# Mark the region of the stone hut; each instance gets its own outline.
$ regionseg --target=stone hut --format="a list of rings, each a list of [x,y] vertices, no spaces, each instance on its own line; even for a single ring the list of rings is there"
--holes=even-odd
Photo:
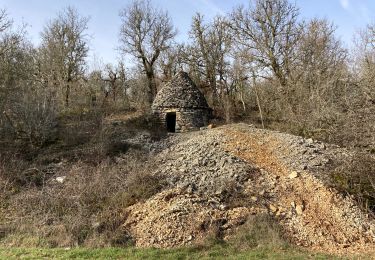
[[[160,120],[162,124],[166,127],[169,132],[182,132],[199,128],[207,125],[212,112],[207,103],[206,99],[186,72],[181,71],[174,76],[171,81],[164,85],[157,94],[152,106],[152,111]]]

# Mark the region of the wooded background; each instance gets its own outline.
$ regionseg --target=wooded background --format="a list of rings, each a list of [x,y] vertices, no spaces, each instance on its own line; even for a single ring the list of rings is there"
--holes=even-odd
[[[64,9],[48,22],[41,33],[41,44],[37,47],[32,45],[24,28],[15,28],[5,9],[0,12],[0,138],[2,143],[20,142],[35,147],[42,147],[53,141],[56,128],[61,118],[70,114],[77,115],[94,112],[100,117],[119,111],[133,109],[147,112],[157,92],[164,83],[180,70],[188,72],[206,97],[215,114],[215,120],[221,122],[246,121],[263,127],[285,131],[350,147],[359,147],[371,152],[375,152],[375,24],[370,24],[356,34],[354,48],[347,50],[335,34],[336,26],[327,19],[304,20],[300,16],[298,7],[287,0],[258,0],[246,7],[235,7],[231,13],[207,21],[199,12],[192,19],[188,43],[178,43],[174,41],[177,31],[168,13],[153,6],[151,1],[133,1],[120,12],[122,23],[119,36],[120,52],[124,55],[132,55],[137,64],[128,64],[121,60],[114,64],[101,64],[97,70],[88,70],[88,17],[82,17],[72,6]]]

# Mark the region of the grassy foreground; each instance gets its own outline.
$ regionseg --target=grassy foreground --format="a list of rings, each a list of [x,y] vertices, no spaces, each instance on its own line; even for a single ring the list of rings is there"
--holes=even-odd
[[[187,248],[163,250],[159,249],[146,249],[124,248],[114,248],[92,249],[85,248],[63,249],[42,249],[38,248],[30,249],[10,248],[12,249],[0,248],[0,259],[338,259],[331,256],[306,252],[295,249],[280,250],[261,248],[243,251],[236,251],[235,249],[224,246],[216,246],[209,249]]]

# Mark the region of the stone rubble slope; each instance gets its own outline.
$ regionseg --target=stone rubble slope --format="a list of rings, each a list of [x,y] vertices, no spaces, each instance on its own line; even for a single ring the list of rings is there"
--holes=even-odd
[[[295,136],[256,128],[245,124],[237,124],[201,131],[171,136],[168,147],[154,157],[158,167],[154,172],[164,175],[169,185],[167,189],[146,201],[133,205],[125,210],[127,217],[124,227],[134,239],[137,246],[146,247],[172,247],[196,243],[205,237],[213,229],[219,230],[225,240],[244,223],[250,214],[266,213],[274,216],[294,243],[317,250],[334,253],[367,251],[374,249],[375,233],[374,221],[358,208],[350,196],[344,197],[327,185],[329,171],[332,167],[331,162],[334,157],[350,158],[350,152],[344,149]],[[236,197],[237,193],[241,195],[240,202],[234,203],[227,197]]]
[[[375,228],[374,221],[361,211],[350,197],[344,197],[326,184],[328,174],[325,170],[330,168],[329,163],[333,157],[348,156],[348,151],[337,147],[324,145],[295,136],[252,128],[242,125],[237,125],[225,130],[232,139],[227,145],[236,155],[264,169],[267,173],[276,177],[277,181],[272,189],[268,191],[270,199],[269,211],[275,215],[293,240],[297,244],[320,250],[332,252],[339,252],[343,249],[354,252],[374,248]]]
[[[162,175],[166,176],[167,180],[171,187],[187,188],[201,195],[210,196],[221,194],[229,184],[234,184],[237,186],[241,186],[254,175],[255,169],[243,160],[225,151],[220,147],[220,143],[225,140],[225,136],[219,132],[214,132],[209,135],[198,132],[196,137],[190,139],[185,142],[176,145],[163,151],[156,159],[158,165],[163,165],[156,172]]]
[[[229,230],[244,223],[250,211],[248,208],[242,207],[227,210],[223,210],[216,207],[209,201],[194,193],[188,192],[184,190],[176,188],[162,192],[144,203],[133,205],[127,209],[128,216],[126,221],[123,226],[131,235],[135,240],[137,247],[158,247],[160,248],[173,247],[189,244],[194,240],[195,242],[203,240],[205,236],[209,233],[211,227],[219,225],[222,230]]]

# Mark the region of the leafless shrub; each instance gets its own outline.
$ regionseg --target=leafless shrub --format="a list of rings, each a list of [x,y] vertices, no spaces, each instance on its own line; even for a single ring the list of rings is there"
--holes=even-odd
[[[370,212],[375,213],[375,160],[374,156],[368,154],[362,153],[356,153],[352,159],[343,161],[334,171],[331,179],[334,186],[340,191],[345,194],[353,195],[359,204],[366,210]]]
[[[6,110],[3,113],[11,130],[14,134],[15,138],[33,146],[39,147],[43,146],[46,142],[51,142],[56,138],[57,114],[57,110],[53,100],[44,90],[39,87],[27,86],[22,91],[15,93],[9,97],[10,100]]]
[[[50,246],[63,246],[82,245],[96,237],[101,244],[122,243],[119,234],[127,235],[120,228],[126,217],[122,212],[126,207],[151,196],[160,191],[164,186],[160,177],[151,175],[151,168],[142,168],[144,157],[135,154],[129,155],[126,163],[115,165],[107,161],[95,167],[82,163],[77,163],[69,167],[66,173],[66,178],[63,183],[58,183],[53,176],[40,187],[30,188],[19,193],[10,200],[10,205],[17,214],[18,221],[13,223],[14,234],[19,233],[21,226],[26,229],[21,232],[33,234],[45,241],[49,241]],[[116,240],[112,234],[118,234]]]

